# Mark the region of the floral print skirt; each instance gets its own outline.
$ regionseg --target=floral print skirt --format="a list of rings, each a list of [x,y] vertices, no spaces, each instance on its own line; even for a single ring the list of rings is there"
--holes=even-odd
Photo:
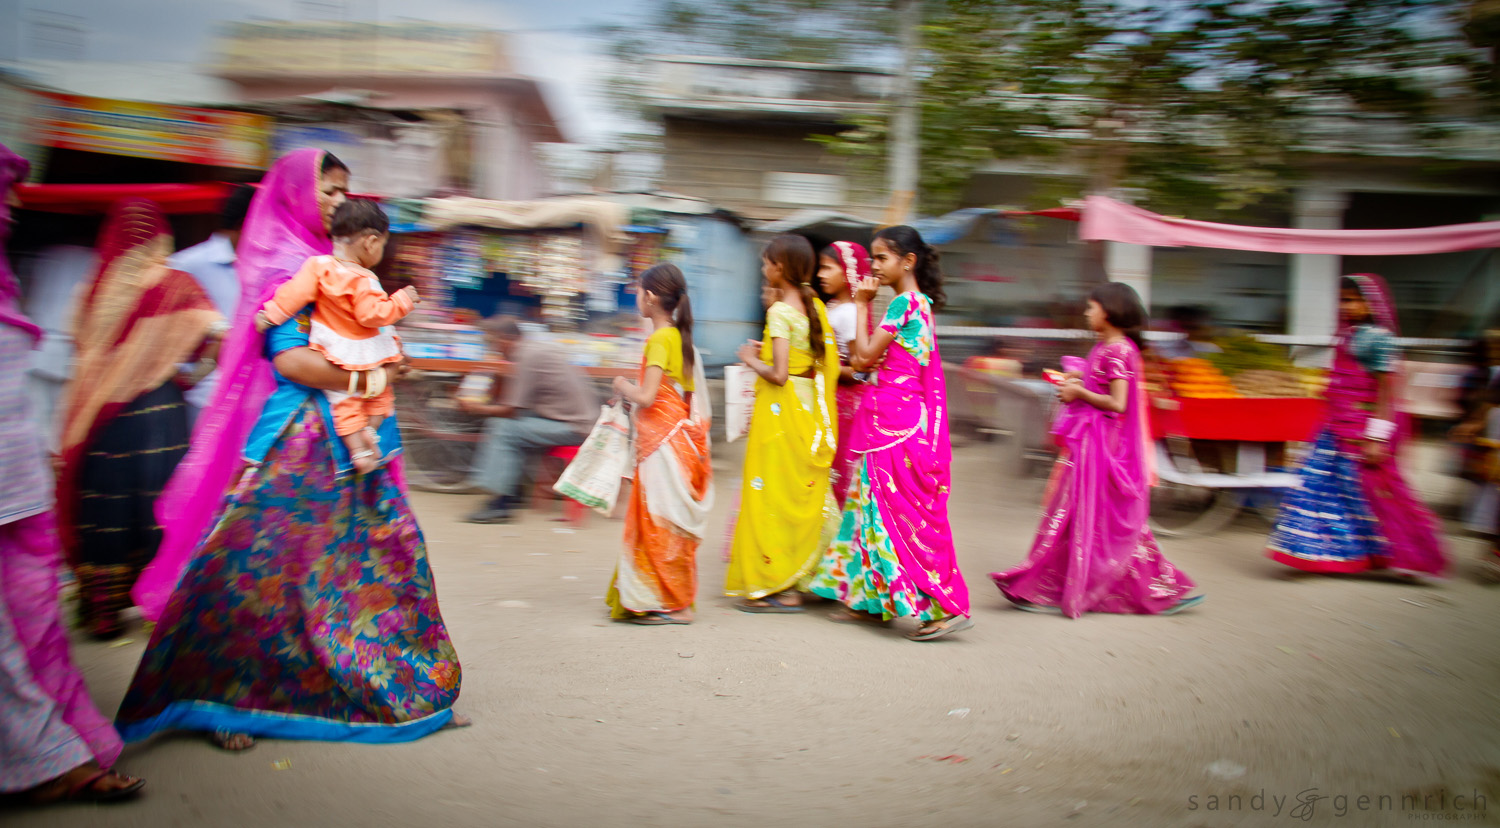
[[[836,534],[825,547],[826,551],[815,573],[807,583],[806,590],[825,598],[841,602],[851,609],[884,618],[913,617],[924,623],[946,619],[952,614],[919,588],[904,568],[888,530],[890,524],[876,496],[867,462],[860,458],[854,464],[852,485],[849,489]]]
[[[337,478],[329,435],[314,403],[307,403],[260,465],[246,470],[207,538],[200,544],[155,629],[116,720],[122,736],[130,742],[167,729],[226,730],[262,737],[367,742],[400,742],[419,738],[447,724],[460,687],[460,666],[440,613],[422,535],[401,491],[386,468],[366,475]]]

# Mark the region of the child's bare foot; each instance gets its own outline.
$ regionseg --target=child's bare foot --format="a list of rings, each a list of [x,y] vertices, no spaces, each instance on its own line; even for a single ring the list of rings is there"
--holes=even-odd
[[[472,718],[455,711],[452,715],[448,724],[444,725],[443,729],[460,729],[472,726],[473,722]]]

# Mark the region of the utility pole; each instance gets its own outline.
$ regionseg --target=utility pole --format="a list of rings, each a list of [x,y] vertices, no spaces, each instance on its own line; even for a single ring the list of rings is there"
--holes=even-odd
[[[896,79],[895,104],[890,126],[889,182],[890,196],[886,216],[886,224],[898,224],[908,222],[913,214],[918,178],[918,117],[917,83],[914,75],[919,45],[919,28],[921,24],[920,0],[893,0],[901,52],[899,72]]]

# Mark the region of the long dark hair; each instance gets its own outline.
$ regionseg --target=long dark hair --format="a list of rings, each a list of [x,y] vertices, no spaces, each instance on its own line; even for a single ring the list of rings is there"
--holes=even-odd
[[[883,240],[901,257],[913,253],[917,259],[914,273],[919,290],[929,299],[935,311],[945,306],[946,298],[940,266],[940,255],[938,251],[926,243],[915,228],[905,225],[897,225],[883,228],[875,232],[872,241],[872,247],[875,240]]]
[[[762,254],[765,260],[781,267],[785,279],[797,288],[803,300],[809,324],[809,347],[816,362],[822,363],[824,334],[816,306],[817,296],[812,284],[817,268],[818,260],[811,243],[804,236],[793,234],[783,234],[772,238]]]
[[[680,332],[684,379],[691,375],[694,368],[693,317],[684,274],[675,264],[663,263],[655,265],[643,272],[640,278],[642,288],[654,294],[661,303],[663,310],[670,314],[675,328]]]
[[[1145,344],[1143,330],[1148,320],[1148,316],[1136,291],[1128,284],[1121,282],[1106,282],[1094,288],[1087,297],[1100,305],[1109,324],[1118,329],[1135,344],[1138,350],[1144,350]]]

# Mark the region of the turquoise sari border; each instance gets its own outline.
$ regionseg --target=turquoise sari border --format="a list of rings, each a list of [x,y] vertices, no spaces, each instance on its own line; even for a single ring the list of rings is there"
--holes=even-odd
[[[397,744],[421,739],[449,724],[454,716],[451,708],[417,719],[400,723],[351,723],[303,715],[244,710],[213,702],[173,702],[161,713],[149,719],[126,723],[117,721],[116,726],[124,742],[137,742],[166,730],[225,731],[248,734],[258,738],[374,744]]]

